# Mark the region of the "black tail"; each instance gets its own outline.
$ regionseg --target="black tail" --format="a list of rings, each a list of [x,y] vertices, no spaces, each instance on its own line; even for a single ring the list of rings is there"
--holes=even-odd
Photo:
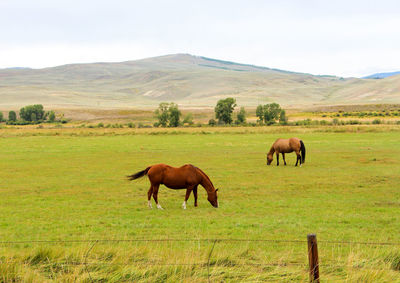
[[[301,153],[302,163],[306,163],[305,162],[306,151],[305,146],[302,140],[300,140],[301,148],[300,147]]]
[[[133,180],[140,178],[146,175],[151,167],[147,167],[146,169],[136,173],[132,175],[127,176],[128,180],[132,181]]]

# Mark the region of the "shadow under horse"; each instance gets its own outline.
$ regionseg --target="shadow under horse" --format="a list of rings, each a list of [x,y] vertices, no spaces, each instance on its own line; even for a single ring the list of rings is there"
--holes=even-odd
[[[293,137],[294,138],[286,139],[282,139],[280,138],[275,141],[267,155],[267,165],[268,165],[272,164],[274,152],[276,154],[277,160],[277,166],[279,166],[279,154],[281,153],[283,158],[284,164],[285,166],[286,164],[285,157],[285,153],[288,153],[295,152],[297,156],[296,162],[295,166],[297,166],[300,161],[300,167],[304,162],[305,164],[305,160],[306,150],[303,141],[297,138]]]
[[[185,199],[182,205],[185,210],[186,208],[186,203],[192,191],[194,195],[194,206],[197,207],[197,188],[199,184],[204,187],[208,195],[208,200],[214,208],[218,208],[217,193],[218,189],[215,189],[213,184],[208,176],[200,169],[190,164],[177,168],[164,164],[158,164],[147,167],[146,169],[129,176],[127,176],[128,180],[134,180],[147,175],[151,184],[148,194],[148,204],[149,208],[152,208],[151,201],[151,195],[153,197],[158,209],[162,209],[162,208],[158,201],[158,194],[159,186],[162,184],[171,189],[177,190],[182,189],[186,189],[186,194]]]

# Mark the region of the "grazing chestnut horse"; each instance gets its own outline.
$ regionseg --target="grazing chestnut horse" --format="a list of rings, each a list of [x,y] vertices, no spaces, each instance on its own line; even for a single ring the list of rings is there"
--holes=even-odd
[[[297,138],[291,138],[289,139],[277,139],[273,145],[272,146],[268,154],[267,155],[267,165],[270,165],[273,160],[273,154],[276,153],[277,161],[277,166],[279,166],[279,154],[282,153],[284,164],[285,166],[286,164],[285,157],[285,153],[290,153],[294,151],[296,153],[297,157],[296,163],[295,166],[298,166],[297,165],[300,160],[300,167],[304,162],[305,164],[305,158],[306,150],[303,141]]]
[[[152,208],[151,201],[152,194],[158,209],[163,209],[158,201],[158,193],[159,187],[162,183],[168,188],[177,190],[186,188],[186,194],[185,199],[182,205],[184,210],[186,207],[186,203],[190,195],[191,191],[193,191],[194,197],[194,206],[197,207],[197,188],[199,184],[203,186],[207,192],[209,201],[213,207],[218,208],[217,193],[218,189],[215,189],[209,177],[200,169],[192,165],[188,164],[181,167],[177,168],[164,164],[158,164],[146,168],[146,169],[129,176],[127,176],[130,181],[147,175],[151,184],[148,194],[148,204],[149,208]]]

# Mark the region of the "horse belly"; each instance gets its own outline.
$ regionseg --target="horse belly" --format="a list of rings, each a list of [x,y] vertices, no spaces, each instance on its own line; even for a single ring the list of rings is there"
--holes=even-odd
[[[173,189],[185,189],[187,186],[185,181],[183,180],[171,180],[166,179],[163,183],[166,187]]]

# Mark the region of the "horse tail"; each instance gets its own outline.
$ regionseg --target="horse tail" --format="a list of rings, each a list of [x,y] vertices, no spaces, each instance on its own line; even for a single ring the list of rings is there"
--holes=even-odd
[[[301,153],[302,163],[305,163],[306,149],[304,144],[302,140],[300,140],[301,148],[300,147]]]
[[[132,181],[133,180],[140,178],[146,175],[147,175],[148,172],[151,167],[152,166],[146,168],[146,169],[136,173],[132,175],[127,176],[128,180]]]

